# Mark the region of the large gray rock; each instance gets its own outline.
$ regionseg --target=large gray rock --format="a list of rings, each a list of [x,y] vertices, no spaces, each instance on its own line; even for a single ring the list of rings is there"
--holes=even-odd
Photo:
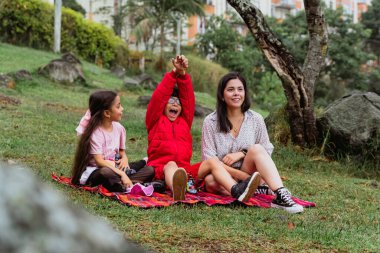
[[[127,89],[134,88],[138,87],[143,88],[153,89],[157,86],[157,82],[150,76],[146,74],[142,74],[131,78],[129,77],[125,77],[124,80],[124,84]]]
[[[47,76],[51,79],[58,82],[69,83],[73,83],[77,81],[84,83],[86,82],[81,65],[81,63],[78,58],[74,55],[70,53],[66,53],[60,58],[62,59],[57,59],[53,60],[46,65],[40,68],[39,69],[38,73]]]
[[[35,176],[26,169],[16,165],[11,166],[0,162],[0,178],[3,179],[0,185],[0,252],[15,253],[23,252],[32,253],[68,253],[66,252],[101,253],[144,252],[144,250],[125,240],[121,234],[117,232],[108,224],[103,220],[73,206],[66,201],[56,192],[37,180]]]
[[[334,151],[341,151],[352,154],[370,154],[373,156],[380,158],[380,147],[379,143],[380,137],[380,96],[371,92],[361,93],[357,92],[345,96],[339,99],[327,107],[322,117],[318,119],[318,126],[322,128],[324,136],[329,135],[327,142],[328,146]]]

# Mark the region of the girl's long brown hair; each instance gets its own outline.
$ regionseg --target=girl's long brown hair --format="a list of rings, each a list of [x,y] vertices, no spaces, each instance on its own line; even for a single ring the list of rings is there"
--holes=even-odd
[[[95,91],[97,92],[92,93],[89,99],[89,109],[91,113],[91,118],[78,143],[72,168],[72,183],[78,186],[81,175],[87,167],[91,157],[89,153],[90,149],[92,132],[97,129],[102,122],[105,109],[106,110],[111,109],[113,102],[118,94],[114,92],[107,90]]]

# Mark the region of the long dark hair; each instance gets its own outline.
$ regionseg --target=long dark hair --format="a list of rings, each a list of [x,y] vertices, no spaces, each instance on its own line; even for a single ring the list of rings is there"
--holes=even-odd
[[[245,97],[242,105],[241,106],[241,112],[244,113],[250,108],[251,103],[249,97],[249,95],[245,78],[242,76],[237,72],[230,72],[222,77],[219,82],[217,92],[217,106],[216,110],[217,114],[217,118],[220,132],[228,133],[232,127],[232,125],[227,116],[227,106],[225,101],[224,100],[224,91],[228,82],[231,80],[235,79],[239,79],[242,83],[244,87],[245,95]]]
[[[91,113],[91,117],[86,128],[81,136],[77,146],[75,157],[72,169],[72,184],[79,184],[80,177],[86,168],[91,157],[89,153],[90,149],[91,141],[91,136],[94,131],[101,124],[103,119],[104,111],[111,109],[114,100],[116,99],[117,93],[107,90],[99,90],[92,93],[89,99],[89,109]]]

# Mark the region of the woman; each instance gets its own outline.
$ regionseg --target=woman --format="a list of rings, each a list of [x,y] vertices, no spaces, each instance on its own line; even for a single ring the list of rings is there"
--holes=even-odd
[[[255,193],[272,194],[276,195],[275,199],[271,202],[271,207],[280,208],[290,213],[298,213],[303,211],[303,207],[295,203],[291,198],[291,194],[284,186],[277,169],[271,157],[273,146],[270,142],[265,124],[261,115],[249,109],[250,105],[249,97],[245,79],[236,72],[232,72],[222,77],[219,83],[217,94],[217,110],[206,117],[203,124],[202,135],[202,159],[205,160],[216,157],[224,163],[224,168],[235,178],[239,180],[245,180],[255,172],[259,172],[262,178],[268,186],[262,184]],[[229,194],[221,185],[217,183],[212,175],[208,175],[205,179],[206,190],[214,193],[225,194]]]

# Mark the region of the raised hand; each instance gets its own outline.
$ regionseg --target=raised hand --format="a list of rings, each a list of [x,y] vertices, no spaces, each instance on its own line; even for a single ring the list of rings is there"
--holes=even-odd
[[[187,67],[188,69],[188,59],[183,55],[178,56],[178,55],[174,58],[172,58],[172,63],[174,68],[173,71],[178,74],[180,75],[184,75],[186,72]]]

